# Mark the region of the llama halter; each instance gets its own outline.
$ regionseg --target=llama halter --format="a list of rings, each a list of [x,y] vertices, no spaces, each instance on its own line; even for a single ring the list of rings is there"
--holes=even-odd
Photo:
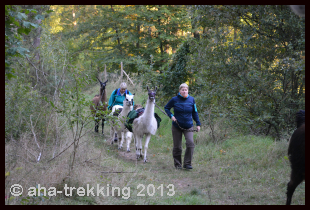
[[[155,103],[155,97],[157,89],[157,85],[155,88],[155,90],[149,90],[148,86],[147,85],[148,95],[150,100]]]

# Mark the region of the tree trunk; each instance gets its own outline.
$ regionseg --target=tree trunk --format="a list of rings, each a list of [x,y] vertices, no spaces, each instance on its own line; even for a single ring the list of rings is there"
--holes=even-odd
[[[39,26],[36,31],[36,36],[34,37],[33,46],[35,49],[35,56],[36,64],[39,64],[40,60],[40,52],[38,48],[40,45],[40,40],[41,30],[41,26]],[[38,19],[36,22],[36,24],[40,25],[41,23],[41,19]]]
[[[198,31],[196,29],[193,34],[194,34],[194,38],[198,40],[200,39],[200,36]],[[192,21],[191,23],[193,31],[195,28],[195,26]],[[193,19],[193,17],[190,18]]]
[[[218,38],[219,34],[218,27],[219,29],[218,25],[219,21],[217,17],[216,19],[216,28],[215,41],[216,45],[218,42]]]
[[[29,63],[31,63],[30,67],[31,71],[30,75],[32,79],[32,87],[36,87],[43,80],[40,80],[40,77],[38,69],[40,69],[40,52],[38,48],[40,47],[41,26],[39,24],[41,24],[41,19],[37,19],[39,20],[34,20],[34,23],[38,24],[38,28],[33,30],[33,33],[28,34],[23,36],[24,40],[25,40],[24,43],[31,43],[32,41],[32,45],[28,47],[30,48],[33,54],[33,58],[29,58]],[[28,20],[33,19],[35,15],[41,15],[43,10],[40,5],[23,5],[22,8],[25,9],[34,9],[38,12],[36,14],[32,13],[29,13]],[[40,84],[43,85],[45,84]]]
[[[137,40],[136,45],[137,51],[139,48],[139,44],[140,30],[140,24],[137,24]]]
[[[161,33],[159,29],[158,32],[158,36],[157,36],[159,41],[161,57],[163,54],[164,50],[163,49],[163,45],[162,41],[160,37]],[[160,21],[161,22],[160,16],[158,16],[158,21],[157,19],[158,23],[158,27],[159,26],[161,25]],[[158,13],[160,10],[160,4],[158,7]]]
[[[203,29],[203,38],[206,39],[207,39],[208,35],[207,37],[208,33],[208,29],[209,28],[205,27]]]
[[[115,25],[115,29],[117,37],[118,46],[121,56],[123,54],[122,51],[120,43],[120,40],[118,30],[116,22]],[[112,5],[111,4],[111,8],[113,12],[114,13],[115,13]]]
[[[35,60],[36,60],[35,64],[39,64],[40,58],[40,53],[38,49],[38,48],[40,45],[41,28],[40,23],[41,25],[41,19],[37,19],[39,20],[36,20],[36,24],[38,24],[39,25],[37,29],[36,28],[36,33],[34,38],[33,41],[33,46],[35,50]],[[40,5],[36,5],[32,7],[37,10],[37,14],[40,15],[42,15],[42,10]]]

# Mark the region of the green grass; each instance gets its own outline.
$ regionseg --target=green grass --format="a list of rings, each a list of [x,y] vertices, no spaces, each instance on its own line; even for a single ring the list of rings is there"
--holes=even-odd
[[[156,135],[151,138],[148,151],[148,163],[135,159],[135,148],[132,140],[131,147],[131,153],[127,154],[124,149],[119,151],[116,144],[112,145],[107,141],[110,129],[108,123],[105,129],[105,136],[91,132],[84,137],[89,142],[81,147],[76,161],[75,178],[74,186],[84,186],[88,185],[95,187],[98,183],[102,187],[110,186],[109,195],[96,197],[90,196],[82,197],[77,195],[70,197],[61,196],[51,197],[47,204],[96,204],[135,205],[146,204],[155,205],[159,204],[168,205],[223,205],[227,204],[252,205],[284,205],[286,200],[286,185],[289,180],[290,172],[289,162],[286,158],[288,144],[286,140],[276,142],[269,137],[255,136],[236,136],[219,143],[213,143],[207,140],[208,136],[203,126],[200,133],[194,133],[194,138],[200,138],[196,143],[193,161],[193,170],[176,170],[173,165],[172,148],[171,120],[162,113],[159,109],[155,108],[155,112],[159,114],[162,119],[161,125]],[[293,197],[292,204],[305,204],[305,184],[304,182],[297,187]],[[130,188],[130,195],[127,200],[123,193],[119,196],[111,194],[111,187],[117,187],[121,189]],[[136,89],[135,103],[143,104],[147,96],[146,90]],[[86,92],[90,95],[94,94],[99,87],[96,86]],[[114,85],[108,86],[108,95],[118,86]],[[182,157],[184,157],[185,147],[184,139]],[[85,163],[86,158],[92,161]],[[138,197],[139,193],[146,195]],[[142,184],[145,188],[137,187]]]
[[[229,139],[220,144],[206,144],[196,145],[193,163],[194,169],[190,171],[186,170],[176,171],[173,166],[172,151],[171,122],[163,116],[163,124],[157,135],[152,137],[149,145],[148,156],[149,163],[143,164],[141,160],[137,161],[128,161],[119,156],[116,146],[104,145],[105,149],[111,152],[114,159],[109,163],[105,163],[106,167],[116,171],[136,171],[136,173],[126,174],[105,174],[103,183],[110,183],[121,188],[126,186],[130,186],[131,192],[130,199],[126,200],[121,198],[107,197],[103,200],[98,199],[98,204],[164,204],[207,205],[212,204],[216,205],[220,204],[246,204],[281,205],[285,203],[286,195],[286,184],[289,179],[289,174],[290,170],[288,160],[284,159],[287,149],[287,141],[275,142],[270,138],[251,136],[243,136],[233,139]],[[163,196],[158,189],[153,196],[148,196],[145,189],[142,193],[146,195],[139,198],[138,193],[142,188],[136,189],[140,183],[146,187],[152,184],[157,188],[162,185],[165,187]],[[293,200],[295,204],[304,204],[305,200],[304,191],[305,186],[303,182],[297,189]],[[172,197],[167,196],[168,191],[167,186],[173,183],[175,193]],[[185,151],[184,143],[183,147]]]

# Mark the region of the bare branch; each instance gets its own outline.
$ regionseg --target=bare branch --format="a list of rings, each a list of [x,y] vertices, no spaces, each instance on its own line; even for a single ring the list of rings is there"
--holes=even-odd
[[[53,158],[47,161],[48,162],[49,162],[54,159],[60,155],[70,147],[75,141],[73,141],[70,145],[61,152],[59,154]]]

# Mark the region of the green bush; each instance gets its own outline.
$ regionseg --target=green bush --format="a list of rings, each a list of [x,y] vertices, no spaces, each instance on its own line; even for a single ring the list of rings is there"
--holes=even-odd
[[[45,135],[45,128],[47,125],[45,124],[44,117],[48,111],[48,106],[44,100],[40,96],[37,91],[33,91],[29,85],[21,83],[17,81],[12,81],[12,84],[6,85],[5,90],[6,97],[5,98],[5,138],[7,142],[11,138],[18,139],[22,133],[27,132],[31,132],[31,127],[30,116],[35,127],[36,135],[39,136]]]

